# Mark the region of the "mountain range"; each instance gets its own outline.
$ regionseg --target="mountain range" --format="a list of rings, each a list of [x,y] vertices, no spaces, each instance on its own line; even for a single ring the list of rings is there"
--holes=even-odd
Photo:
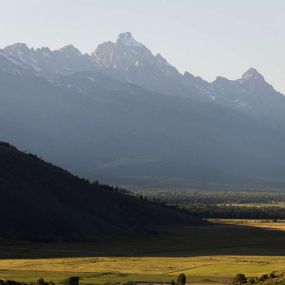
[[[155,55],[146,47],[134,39],[130,33],[119,34],[116,42],[106,42],[101,44],[90,54],[83,54],[72,45],[53,51],[48,48],[33,49],[24,44],[15,44],[0,50],[0,127],[1,139],[11,142],[21,149],[30,151],[79,175],[94,180],[99,179],[105,182],[127,185],[170,185],[174,186],[201,183],[247,183],[282,182],[284,176],[285,156],[284,152],[285,126],[285,97],[273,88],[256,69],[251,68],[242,75],[240,79],[234,80],[219,77],[213,82],[208,82],[187,72],[182,74],[164,58],[159,54]]]

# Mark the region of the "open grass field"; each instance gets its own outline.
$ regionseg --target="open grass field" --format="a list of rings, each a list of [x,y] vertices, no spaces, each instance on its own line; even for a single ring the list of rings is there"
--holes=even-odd
[[[275,202],[273,203],[240,203],[222,204],[217,204],[220,205],[225,205],[235,207],[233,206],[242,207],[259,207],[257,208],[266,207],[276,207],[285,208],[285,202]]]
[[[0,278],[11,279],[21,281],[34,281],[41,278],[58,282],[67,277],[76,275],[81,277],[81,283],[103,284],[107,282],[144,281],[170,281],[176,278],[179,273],[185,273],[192,284],[220,284],[229,283],[231,277],[240,272],[244,273],[248,276],[257,276],[274,271],[285,272],[285,231],[275,228],[273,223],[267,222],[266,227],[258,227],[249,223],[244,226],[239,220],[233,220],[231,224],[223,219],[222,224],[187,228],[182,230],[172,229],[161,235],[154,235],[147,239],[110,242],[101,242],[86,244],[73,244],[19,243],[0,242]]]
[[[176,278],[179,273],[185,273],[192,283],[203,283],[208,284],[213,283],[222,284],[226,278],[231,277],[237,273],[242,272],[249,276],[257,276],[274,271],[280,271],[285,270],[285,257],[279,256],[266,257],[262,256],[198,256],[196,257],[114,257],[66,258],[25,260],[1,260],[0,265],[2,278],[11,279],[16,279],[20,281],[35,281],[43,276],[47,280],[60,281],[69,276],[75,275],[81,277],[81,283],[95,283],[118,282],[124,282],[132,280],[141,281],[169,281]]]
[[[222,223],[227,224],[240,225],[252,227],[263,228],[269,230],[274,230],[285,231],[285,220],[272,221],[266,220],[246,219],[213,219],[212,221],[216,223]]]

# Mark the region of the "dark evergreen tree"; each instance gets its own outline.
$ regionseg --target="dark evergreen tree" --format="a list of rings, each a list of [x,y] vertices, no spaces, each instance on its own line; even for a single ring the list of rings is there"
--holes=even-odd
[[[185,285],[186,281],[186,276],[183,272],[181,275],[180,273],[177,279],[177,285]]]

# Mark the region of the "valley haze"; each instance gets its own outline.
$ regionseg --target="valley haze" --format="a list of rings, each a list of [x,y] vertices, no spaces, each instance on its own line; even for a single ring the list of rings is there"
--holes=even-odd
[[[94,180],[98,179],[103,182],[130,186],[185,186],[212,183],[238,183],[283,183],[285,161],[284,152],[284,131],[285,97],[273,88],[255,68],[249,68],[237,81],[218,76],[214,82],[208,82],[187,72],[182,74],[160,54],[153,55],[147,47],[135,39],[129,31],[119,35],[115,43],[110,41],[101,44],[90,54],[82,54],[76,47],[69,45],[53,51],[48,48],[30,48],[24,43],[9,45],[0,51],[0,75],[1,93],[0,122],[1,139],[12,143],[21,149],[37,154],[45,159],[69,170],[73,173]]]

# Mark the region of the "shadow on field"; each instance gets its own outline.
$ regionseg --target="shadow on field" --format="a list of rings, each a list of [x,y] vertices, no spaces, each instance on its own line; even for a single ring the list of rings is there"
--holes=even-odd
[[[239,225],[212,224],[212,225],[173,229],[168,229],[161,233],[153,233],[147,238],[132,240],[114,241],[87,243],[44,243],[14,242],[2,241],[0,244],[0,259],[15,258],[44,258],[67,257],[85,257],[108,256],[141,256],[158,257],[169,256],[176,257],[220,255],[246,255],[275,256],[285,255],[285,231],[271,230]]]

